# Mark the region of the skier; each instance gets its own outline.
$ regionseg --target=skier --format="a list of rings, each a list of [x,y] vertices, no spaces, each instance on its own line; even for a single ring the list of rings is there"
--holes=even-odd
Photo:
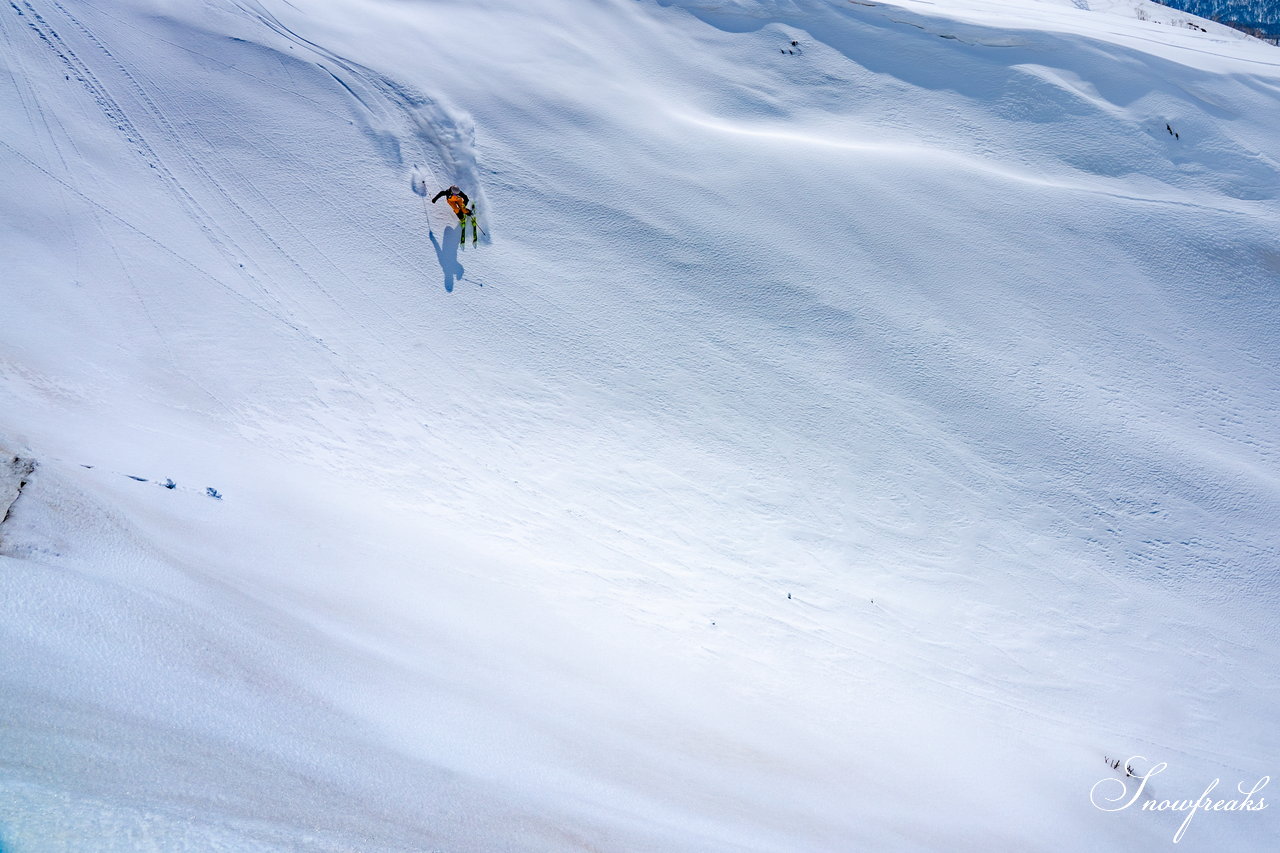
[[[465,240],[468,221],[472,226],[473,247],[478,241],[478,225],[476,220],[474,208],[471,204],[468,196],[454,184],[448,188],[437,193],[431,200],[434,205],[441,197],[445,197],[447,202],[458,218],[461,228],[460,245],[465,245]]]

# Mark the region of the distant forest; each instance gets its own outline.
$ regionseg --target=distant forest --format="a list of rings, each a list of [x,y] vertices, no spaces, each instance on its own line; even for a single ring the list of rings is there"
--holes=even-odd
[[[1280,42],[1280,0],[1158,0],[1164,5],[1231,26],[1272,42]]]

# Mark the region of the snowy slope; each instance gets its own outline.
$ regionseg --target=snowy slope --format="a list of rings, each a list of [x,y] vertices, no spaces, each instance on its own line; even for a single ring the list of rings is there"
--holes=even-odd
[[[388,2],[384,0],[14,0],[0,9],[0,306],[0,644],[0,851],[59,850],[1147,850],[1169,845],[1183,814],[1098,810],[1089,799],[1111,756],[1169,764],[1149,785],[1156,798],[1196,798],[1215,777],[1227,793],[1277,771],[1280,442],[1280,50],[1155,4],[969,0],[891,5],[830,0]],[[1267,850],[1280,830],[1272,811],[1197,814],[1178,849]],[[420,195],[457,182],[478,200],[487,240],[459,252],[448,212]]]

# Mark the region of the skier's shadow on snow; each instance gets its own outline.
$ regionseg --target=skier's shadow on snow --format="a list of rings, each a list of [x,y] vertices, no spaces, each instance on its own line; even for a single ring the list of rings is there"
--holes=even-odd
[[[431,230],[430,237],[444,276],[444,287],[447,292],[452,293],[455,281],[463,278],[465,270],[458,260],[459,243],[457,238],[458,234],[457,228],[447,226],[444,230],[443,244]]]

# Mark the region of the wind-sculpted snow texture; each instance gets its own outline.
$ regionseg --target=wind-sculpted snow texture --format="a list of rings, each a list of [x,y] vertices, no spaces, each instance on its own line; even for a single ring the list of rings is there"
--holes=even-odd
[[[639,2],[304,0],[5,0],[0,18],[0,460],[39,460],[23,477],[0,465],[7,516],[0,534],[0,844],[4,853],[74,850],[397,851],[1122,851],[1166,849],[1186,815],[1141,809],[1141,802],[1195,798],[1216,778],[1220,799],[1280,771],[1276,566],[1280,548],[1280,49],[1155,4],[1016,0]],[[1269,850],[1280,810],[1195,813],[1177,850]],[[476,200],[487,238],[460,251],[453,214],[429,197],[454,182]],[[1127,779],[1115,759],[1155,774],[1131,809],[1101,810]]]

